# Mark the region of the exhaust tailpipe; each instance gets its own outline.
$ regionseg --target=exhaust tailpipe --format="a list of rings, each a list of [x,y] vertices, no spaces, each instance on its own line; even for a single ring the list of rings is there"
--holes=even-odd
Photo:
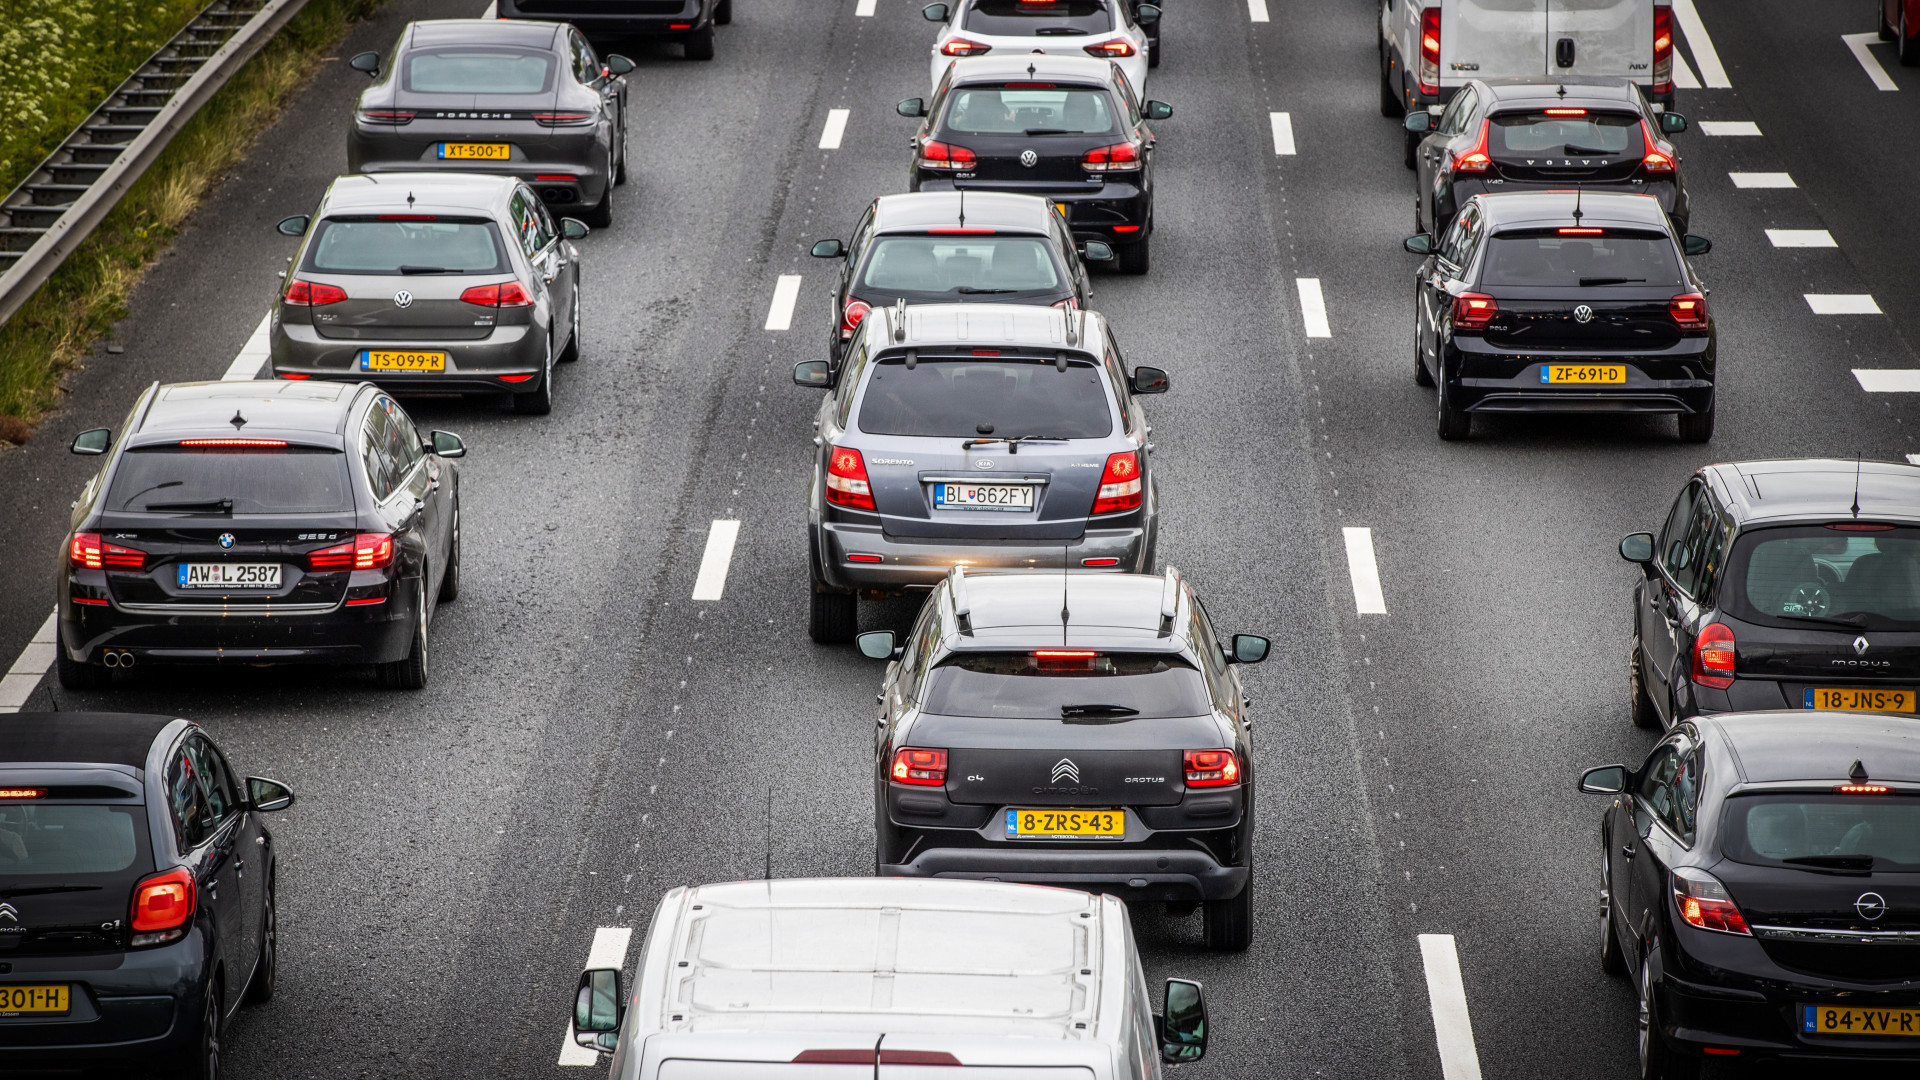
[[[102,663],[106,666],[112,668],[119,666],[119,654],[112,652],[107,652],[102,655]]]

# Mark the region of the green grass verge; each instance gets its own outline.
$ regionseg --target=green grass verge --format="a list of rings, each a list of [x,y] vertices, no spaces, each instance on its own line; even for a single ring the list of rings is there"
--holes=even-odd
[[[32,421],[59,403],[61,377],[125,315],[127,297],[213,183],[248,152],[258,135],[275,120],[293,93],[354,23],[378,7],[382,0],[310,0],[306,7],[196,115],[96,230],[0,330],[0,441],[23,442]]]

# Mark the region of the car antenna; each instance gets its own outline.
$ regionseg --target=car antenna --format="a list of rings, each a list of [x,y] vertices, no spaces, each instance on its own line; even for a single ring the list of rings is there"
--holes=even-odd
[[[238,431],[245,426],[248,421],[244,417],[237,407],[236,412],[229,422]]]
[[[1035,77],[1037,72],[1034,63],[1030,61],[1027,71],[1030,79],[1031,78]],[[1041,53],[1041,50],[1035,48],[1034,53]]]
[[[896,343],[904,341],[906,334],[905,316],[908,303],[906,298],[903,296],[897,299],[893,330],[893,338]]]
[[[964,195],[964,188],[959,193],[959,201],[958,224],[959,228],[965,228]]]
[[[1583,190],[1583,186],[1576,182],[1576,204],[1572,212],[1572,216],[1576,226],[1578,226],[1583,216],[1581,205]]]
[[[1063,558],[1062,567],[1063,577],[1062,608],[1060,614],[1062,625],[1062,648],[1068,645],[1068,627],[1070,616],[1068,601],[1068,591],[1070,583],[1070,573],[1068,567],[1070,556],[1070,546],[1063,543]]]
[[[1861,453],[1856,451],[1856,473],[1851,512],[1854,519],[1859,518],[1860,509],[1858,501],[1861,469]]]
[[[886,1033],[881,1033],[875,1042],[873,1062],[874,1074],[873,1080],[880,1080],[880,1072],[881,1046],[886,1036]]]
[[[771,882],[771,860],[772,816],[771,812],[772,796],[771,784],[767,790],[767,795],[765,819],[765,857],[763,875],[763,881]]]
[[[1852,782],[1858,784],[1866,781],[1869,777],[1862,761],[1857,759],[1852,765],[1849,772],[1849,777]]]
[[[406,200],[409,210],[411,210],[415,201],[415,195],[410,191]]]
[[[1563,82],[1558,88],[1558,95],[1562,100],[1566,96],[1567,91]]]

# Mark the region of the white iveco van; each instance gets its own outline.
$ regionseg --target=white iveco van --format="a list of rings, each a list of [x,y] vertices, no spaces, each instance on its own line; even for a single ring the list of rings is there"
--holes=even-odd
[[[1165,1017],[1153,1011],[1123,901],[1073,890],[953,879],[850,878],[753,881],[673,889],[654,914],[631,990],[616,968],[583,971],[574,1013],[575,1038],[585,1047],[611,1051],[614,1080],[984,1080],[1159,1080],[1162,1063],[1198,1060],[1207,1047],[1206,1011],[1198,983],[1167,980]]]
[[[1446,102],[1467,79],[1567,75],[1623,77],[1633,80],[1652,103],[1673,104],[1673,23],[1669,0],[1381,0],[1380,30],[1381,114],[1401,119],[1407,112]],[[1411,169],[1419,136],[1408,134],[1406,163]]]

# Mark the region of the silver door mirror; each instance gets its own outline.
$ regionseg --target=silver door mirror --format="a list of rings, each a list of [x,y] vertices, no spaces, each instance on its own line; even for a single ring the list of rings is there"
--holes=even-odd
[[[797,362],[793,371],[793,381],[798,386],[821,389],[831,389],[833,381],[829,361],[821,360]]]
[[[463,440],[456,434],[439,430],[432,430],[429,437],[431,451],[440,457],[451,459],[464,457],[467,453]]]
[[[585,223],[577,219],[564,217],[559,221],[562,236],[569,240],[580,240],[590,234],[591,228]]]
[[[1626,790],[1628,782],[1628,771],[1624,765],[1610,765],[1587,770],[1582,776],[1579,782],[1579,790],[1585,793],[1604,794],[1619,794]]]
[[[635,64],[631,59],[619,54],[611,54],[604,58],[603,65],[605,72],[610,75],[617,76],[625,75],[635,70]]]
[[[261,777],[248,777],[246,783],[250,808],[262,812],[273,812],[285,809],[293,804],[295,800],[294,792],[286,785],[277,781]]]
[[[381,71],[380,56],[377,52],[365,52],[354,55],[349,61],[349,65],[352,69],[364,72],[371,77],[377,77]]]
[[[1436,118],[1424,110],[1417,110],[1406,115],[1403,122],[1405,129],[1409,132],[1417,134],[1425,134],[1434,130]]]

